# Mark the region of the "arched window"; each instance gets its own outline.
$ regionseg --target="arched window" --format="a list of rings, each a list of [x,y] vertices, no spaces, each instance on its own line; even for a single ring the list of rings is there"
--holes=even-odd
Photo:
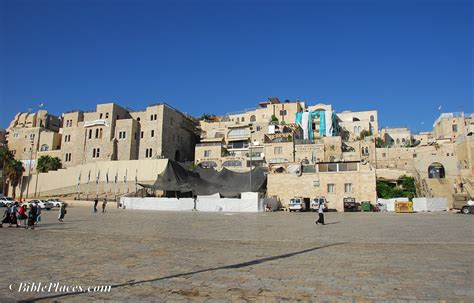
[[[370,118],[370,122],[374,122],[375,120],[375,119],[373,115],[371,115]]]
[[[445,171],[444,167],[441,163],[435,162],[428,167],[428,178],[432,178],[436,179],[445,178]]]
[[[41,144],[40,151],[48,151],[49,150],[49,146],[47,144],[43,144],[42,146]]]
[[[365,147],[365,154],[369,154],[369,150],[368,147]]]
[[[250,122],[255,122],[256,120],[256,116],[255,115],[251,115],[250,120]]]
[[[241,167],[242,165],[242,161],[238,160],[227,160],[229,161],[225,161],[222,165],[224,167]]]
[[[405,138],[402,138],[402,143],[405,143],[406,142]]]
[[[397,145],[400,144],[400,141],[398,137],[396,140],[396,143]]]

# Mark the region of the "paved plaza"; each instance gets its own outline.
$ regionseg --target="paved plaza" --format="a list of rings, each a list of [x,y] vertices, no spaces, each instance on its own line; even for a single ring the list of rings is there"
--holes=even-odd
[[[34,231],[7,227],[0,230],[0,240],[2,244],[2,274],[0,280],[0,302],[24,300],[65,301],[105,300],[130,301],[289,301],[410,301],[414,300],[474,302],[473,273],[474,253],[474,216],[449,213],[396,214],[392,213],[327,213],[327,226],[314,225],[316,213],[273,213],[239,214],[190,212],[165,212],[109,209],[106,214],[94,213],[88,207],[70,207],[64,223],[57,222],[57,210],[43,211],[43,221]],[[112,286],[110,292],[22,293],[16,292],[21,282],[59,283],[63,285]]]

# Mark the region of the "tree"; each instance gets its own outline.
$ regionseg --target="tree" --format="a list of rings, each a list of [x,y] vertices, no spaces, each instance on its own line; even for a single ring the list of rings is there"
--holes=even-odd
[[[203,113],[199,118],[199,120],[209,120],[213,117],[215,117],[215,115],[213,114],[207,113]]]
[[[21,179],[24,171],[23,164],[22,162],[14,159],[13,159],[9,161],[7,161],[5,166],[6,176],[9,181],[9,182],[12,187],[13,192],[12,193],[12,198],[15,199],[16,195],[16,188],[20,182]]]
[[[386,147],[386,143],[382,138],[378,137],[375,140],[376,149],[377,148],[379,148]]]
[[[274,115],[272,115],[271,118],[271,122],[278,122],[279,121],[277,117]]]
[[[384,181],[377,181],[376,186],[377,193],[378,197],[386,199],[402,197],[406,197],[411,200],[415,197],[416,193],[415,179],[413,177],[409,177],[404,175],[399,178],[401,182],[400,186],[397,186],[396,184]]]
[[[361,131],[359,136],[359,140],[363,140],[364,138],[372,135],[372,132],[369,130],[365,130],[365,129]]]
[[[57,170],[63,167],[62,166],[61,160],[57,157],[52,157],[48,155],[43,155],[38,159],[36,168],[37,172],[41,173],[45,173],[52,170]]]
[[[5,190],[6,188],[5,183],[6,185],[5,170],[6,163],[14,159],[14,157],[11,151],[9,151],[7,147],[2,146],[1,148],[0,146],[0,169],[2,169],[2,182],[1,187],[3,195],[6,191]]]

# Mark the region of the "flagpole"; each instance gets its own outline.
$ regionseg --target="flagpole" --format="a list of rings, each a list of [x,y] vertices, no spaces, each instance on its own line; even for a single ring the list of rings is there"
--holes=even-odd
[[[138,170],[136,170],[135,181],[135,196],[137,196],[137,190],[138,192],[137,185],[137,178]]]
[[[80,188],[81,176],[81,172],[78,177],[77,190],[77,200],[80,200]]]
[[[90,171],[89,169],[88,177],[87,186],[87,190],[86,199],[88,202],[89,198],[88,200],[89,193],[90,177]]]
[[[124,176],[124,192],[122,193],[126,194],[127,192],[127,182],[126,184],[127,180],[127,176],[128,170],[126,170],[126,172]]]
[[[118,172],[116,172],[116,174],[114,178],[114,197],[116,201],[117,199],[117,181],[118,175],[117,177]]]
[[[105,198],[107,198],[108,188],[108,182],[109,180],[108,175],[108,171],[107,171],[106,175],[106,179],[105,194]]]
[[[100,170],[99,170],[97,175],[96,178],[96,196],[98,200],[99,192],[98,186],[99,182]]]

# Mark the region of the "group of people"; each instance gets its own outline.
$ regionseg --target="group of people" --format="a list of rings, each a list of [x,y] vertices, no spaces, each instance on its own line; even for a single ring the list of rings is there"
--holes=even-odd
[[[0,228],[3,228],[3,224],[9,224],[9,228],[10,227],[15,224],[17,228],[22,227],[22,221],[25,229],[34,229],[35,225],[41,222],[41,214],[42,210],[38,202],[31,203],[29,207],[25,204],[20,205],[18,201],[7,206],[4,212],[2,220],[0,224]],[[67,205],[66,203],[62,203],[60,207],[58,219],[59,222],[63,222],[67,211],[66,209]]]
[[[107,202],[108,204],[107,198],[104,198],[103,202],[102,203],[102,213],[105,213],[106,212],[106,208]],[[98,197],[97,199],[96,197],[94,200],[94,213],[97,213],[98,209],[97,208],[99,201]]]

